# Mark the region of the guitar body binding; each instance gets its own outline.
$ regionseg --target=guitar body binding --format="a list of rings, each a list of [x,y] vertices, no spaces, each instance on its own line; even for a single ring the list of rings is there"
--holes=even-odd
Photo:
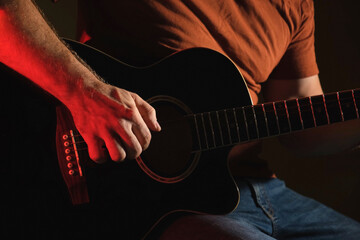
[[[190,127],[186,121],[184,121],[184,116],[192,114],[191,109],[178,99],[170,96],[160,95],[148,99],[147,102],[154,106],[157,112],[157,120],[165,126],[164,131],[157,133],[153,133],[152,143],[162,148],[155,148],[151,147],[140,156],[136,160],[141,169],[150,177],[155,180],[162,183],[174,183],[182,181],[192,173],[196,167],[201,156],[201,152],[191,153],[192,139]]]

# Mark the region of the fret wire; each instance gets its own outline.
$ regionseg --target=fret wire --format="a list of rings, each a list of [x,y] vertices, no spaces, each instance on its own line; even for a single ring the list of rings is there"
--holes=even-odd
[[[202,150],[201,144],[199,131],[197,122],[196,117],[196,115],[193,115],[194,118],[196,131],[198,139],[199,149],[200,150]]]
[[[201,113],[201,118],[204,129],[206,147],[209,149],[209,141],[208,137],[210,137],[209,133],[205,129],[206,129],[204,117],[208,114],[212,137],[213,139],[214,145],[216,148],[215,131],[213,125],[213,121],[210,115],[210,111],[205,113]],[[330,100],[331,103],[337,102],[340,111],[341,117],[341,121],[344,121],[344,115],[343,110],[341,105],[339,92],[336,92],[336,100]],[[355,94],[356,94],[354,90],[351,90],[353,105],[354,103],[357,118],[360,118],[359,104],[357,104]],[[240,133],[240,129],[237,115],[236,114],[236,108],[232,109],[234,115],[236,130],[239,141],[241,143]],[[198,120],[193,114],[195,126],[199,145],[200,150],[202,150],[200,139],[199,126]],[[330,124],[330,119],[328,107],[327,103],[325,99],[325,94],[322,94],[323,102],[327,120],[328,124]],[[305,129],[304,124],[303,115],[300,108],[299,99],[296,99],[297,109],[299,113],[301,124],[302,129]],[[266,124],[266,128],[268,135],[270,135],[269,131],[268,114],[265,110],[264,104],[260,104],[264,112],[264,116]],[[224,138],[222,130],[218,111],[216,111],[216,115],[218,122],[220,133],[221,141],[224,146]],[[225,120],[227,125],[227,129],[229,133],[230,144],[234,144],[231,138],[231,131],[229,123],[229,118],[225,112]],[[245,123],[245,128],[247,136],[249,137],[249,128],[246,116],[244,107],[242,107],[242,110]],[[257,135],[259,139],[259,130],[257,118],[255,111],[254,106],[251,106],[255,121]],[[280,133],[279,120],[277,112],[275,105],[275,102],[272,103],[276,119],[276,124]],[[317,126],[315,118],[314,109],[312,101],[310,97],[309,98],[310,105],[315,127]],[[289,112],[288,107],[285,100],[285,108],[289,124],[291,130],[292,132],[289,116]],[[82,136],[75,130],[73,137],[82,139]],[[340,98],[349,100],[351,97]],[[86,142],[78,142],[77,140],[77,144],[84,143]],[[295,106],[290,106],[291,108],[295,108]],[[84,149],[78,149],[79,151]]]
[[[236,110],[237,109],[233,108],[234,117],[237,131],[237,135],[238,135],[239,142],[241,142],[240,133],[239,127],[236,115]]]
[[[360,116],[360,87],[359,89],[355,89],[353,90],[354,100],[356,104],[356,107],[358,111],[358,112]]]
[[[327,123],[330,124],[330,120],[328,112],[327,107],[325,100],[325,96],[326,95],[322,94],[323,98],[323,101],[326,115],[327,119]]]
[[[292,131],[292,126],[290,122],[290,119],[288,110],[287,106],[287,102],[285,100],[283,101],[284,103],[286,113],[289,126],[290,130],[291,133]]]
[[[342,122],[340,109],[339,107],[336,93],[331,93],[333,94],[326,94],[325,97],[325,101],[327,108],[329,116],[330,123]]]
[[[255,113],[254,106],[251,106],[254,117],[255,124],[257,136],[258,140],[260,136],[259,134],[259,131],[258,126],[257,117]]]
[[[279,132],[276,115],[273,103],[271,102],[269,102],[264,104],[264,107],[267,120],[269,132],[269,136],[276,136],[280,133]]]
[[[202,123],[204,130],[205,140],[206,148],[209,149],[209,146],[207,137],[207,133],[205,124],[204,120],[203,113],[200,114],[202,122]]]
[[[212,122],[210,114],[210,112],[208,112],[208,116],[211,130],[213,138],[214,146],[215,148],[216,146],[215,135]]]
[[[351,97],[347,98],[349,97],[342,97],[343,100],[347,100],[351,98],[352,99],[354,98]],[[322,96],[320,95],[315,95],[317,96],[313,96],[311,97]],[[325,96],[329,95],[331,94],[325,94]],[[339,101],[334,100],[334,103],[336,101],[337,102]],[[329,101],[332,102],[332,100]],[[309,97],[304,97],[307,98]],[[335,92],[334,94],[336,94]],[[302,99],[302,98],[301,97],[301,99]],[[310,104],[309,103],[309,105],[310,105]]]
[[[247,121],[244,107],[242,107],[243,117],[244,117],[245,127],[248,139],[250,140],[249,129],[248,130],[248,125]]]
[[[267,116],[264,106],[264,104],[261,104],[263,112],[264,112],[264,116],[266,125],[267,132],[267,136],[270,136],[270,132],[269,129]]]
[[[339,96],[339,92],[335,93],[337,94],[337,98],[340,110],[342,121],[343,123],[344,121],[344,117],[341,105]]]
[[[267,137],[269,136],[268,132],[267,123],[265,117],[266,117],[264,112],[263,105],[261,104],[257,104],[259,105],[254,105],[254,109],[256,117],[258,128],[259,134],[259,138]]]
[[[275,106],[275,102],[271,103],[273,104],[274,112],[276,117],[276,121],[278,129],[279,135],[280,133],[280,128],[278,116],[277,111]]]
[[[314,122],[314,126],[317,127],[317,125],[314,112],[313,106],[312,102],[311,97],[308,97],[311,109]]]
[[[339,91],[340,104],[341,104],[344,117],[344,121],[357,118],[356,110],[356,106],[354,105],[352,92],[350,91],[341,91],[340,93]]]
[[[225,119],[227,126],[228,130],[229,138],[230,145],[231,144],[233,143],[231,137],[231,132],[228,119],[227,114],[225,109],[224,111]]]
[[[302,115],[300,108],[299,102],[297,97],[296,100],[298,110],[301,123],[302,128],[304,131],[304,125]]]
[[[355,98],[354,90],[350,90],[352,91],[352,95],[355,108],[356,112],[357,118],[360,118],[359,116],[359,112],[358,107],[356,103]]]
[[[219,116],[218,111],[216,111],[216,115],[218,122],[219,129],[221,141],[222,145],[224,145],[223,134],[222,135],[222,130],[220,122],[220,120]]]

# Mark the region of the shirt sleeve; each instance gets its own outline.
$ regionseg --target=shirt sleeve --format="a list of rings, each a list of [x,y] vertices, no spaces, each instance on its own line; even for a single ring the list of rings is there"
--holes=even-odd
[[[313,0],[304,0],[301,4],[301,20],[299,25],[293,34],[292,39],[285,53],[279,63],[274,70],[270,76],[270,78],[285,79],[291,79],[307,77],[315,75],[319,73],[319,70],[316,61],[314,41],[315,26],[314,13],[314,5]]]

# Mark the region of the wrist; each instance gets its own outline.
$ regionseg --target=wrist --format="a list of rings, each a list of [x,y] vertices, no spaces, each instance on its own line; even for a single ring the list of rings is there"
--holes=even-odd
[[[85,108],[88,102],[94,99],[96,95],[104,89],[106,84],[94,75],[92,74],[87,74],[75,78],[75,79],[70,80],[66,87],[68,89],[65,90],[63,95],[59,97],[59,100],[65,104],[70,110],[74,110],[78,108]]]

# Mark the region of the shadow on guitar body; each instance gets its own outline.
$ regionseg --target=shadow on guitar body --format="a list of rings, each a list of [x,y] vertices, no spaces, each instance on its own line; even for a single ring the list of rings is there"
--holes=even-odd
[[[149,149],[136,160],[127,160],[120,164],[110,161],[102,165],[95,164],[88,157],[85,144],[79,145],[72,119],[66,107],[19,75],[1,66],[2,75],[10,79],[6,84],[11,90],[10,105],[6,105],[6,124],[5,139],[10,139],[10,158],[6,165],[3,176],[9,184],[5,184],[6,200],[3,219],[6,219],[5,232],[22,237],[31,235],[41,238],[54,238],[87,236],[88,239],[110,236],[120,236],[124,239],[141,239],[165,216],[174,212],[183,211],[199,213],[224,214],[232,211],[238,204],[239,194],[236,186],[229,172],[226,159],[232,141],[230,129],[222,129],[216,121],[227,121],[227,116],[217,113],[217,109],[229,109],[252,104],[247,89],[241,75],[231,61],[219,53],[206,49],[198,48],[182,51],[148,67],[137,68],[126,65],[96,50],[69,40],[70,46],[101,76],[110,84],[138,93],[142,98],[146,99],[156,108],[160,124],[163,128],[162,132],[154,135]],[[85,187],[87,191],[87,198],[89,203],[85,203],[74,206],[71,203],[80,192],[70,195],[73,190]],[[66,142],[75,143],[76,149],[72,148],[67,152]],[[206,132],[207,125],[212,131]],[[74,161],[70,168],[69,161]],[[68,173],[74,167],[74,172]]]

